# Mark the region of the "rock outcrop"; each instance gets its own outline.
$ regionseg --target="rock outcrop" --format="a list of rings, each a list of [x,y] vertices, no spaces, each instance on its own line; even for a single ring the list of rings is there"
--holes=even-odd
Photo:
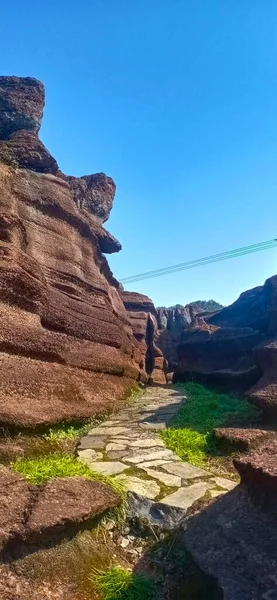
[[[157,309],[157,317],[158,327],[157,344],[168,363],[169,372],[176,369],[178,362],[177,348],[181,340],[182,333],[191,326],[192,323],[196,316],[200,314],[208,314],[222,308],[222,306],[212,300],[210,301],[199,301],[193,302],[184,306],[178,305],[167,308],[161,307]]]
[[[133,335],[130,321],[119,292],[119,285],[113,276],[102,252],[114,252],[120,250],[120,244],[101,225],[109,214],[115,189],[111,179],[102,174],[79,178],[68,178],[58,171],[55,162],[38,139],[38,135],[44,104],[44,90],[41,83],[29,78],[1,77],[0,82],[0,276],[0,307],[1,321],[0,344],[0,425],[30,427],[62,421],[89,417],[97,411],[113,407],[143,374],[143,364],[140,346]]]
[[[32,544],[44,545],[50,539],[66,537],[73,529],[80,528],[82,524],[90,521],[95,517],[120,504],[120,497],[108,486],[98,482],[81,477],[68,477],[51,479],[39,486],[32,486],[19,474],[1,465],[0,472],[0,497],[1,501],[0,514],[0,548],[3,552],[8,549],[13,553],[18,551],[17,545]]]
[[[131,292],[121,291],[121,297],[125,307],[130,317],[132,326],[133,334],[139,344],[140,349],[143,357],[143,362],[140,367],[144,365],[148,378],[148,382],[166,384],[166,378],[165,376],[167,365],[162,352],[156,344],[158,326],[157,323],[157,313],[152,301],[148,297],[141,294]]]
[[[273,276],[266,281],[264,285],[245,292],[231,305],[214,314],[208,315],[193,322],[182,332],[177,352],[178,358],[178,365],[175,376],[176,379],[183,380],[193,377],[201,382],[225,384],[228,389],[234,389],[238,388],[247,392],[247,398],[264,411],[271,414],[277,414],[277,276]]]

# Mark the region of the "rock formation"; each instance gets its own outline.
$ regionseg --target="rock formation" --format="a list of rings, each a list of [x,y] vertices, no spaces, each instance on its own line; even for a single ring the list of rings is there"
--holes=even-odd
[[[182,331],[177,352],[178,360],[175,376],[176,380],[194,379],[198,381],[223,385],[229,389],[239,389],[247,391],[248,399],[269,414],[277,413],[277,304],[277,276],[273,276],[266,281],[264,285],[245,292],[231,305],[212,315],[206,314],[204,319],[196,319]]]
[[[167,365],[162,352],[156,344],[158,324],[157,323],[157,312],[151,300],[146,296],[137,293],[122,291],[121,296],[125,307],[130,317],[132,326],[133,334],[139,344],[149,382],[165,384],[166,382],[165,374]]]
[[[119,284],[114,278],[102,252],[117,252],[121,246],[102,226],[110,212],[115,190],[113,180],[101,173],[79,178],[67,177],[58,170],[58,166],[38,138],[44,103],[44,90],[41,83],[31,78],[0,77],[0,253],[1,257],[0,300],[1,322],[0,342],[1,346],[0,379],[0,425],[29,427],[90,416],[98,410],[114,406],[132,386],[134,381],[144,376],[144,364],[140,345],[132,334],[132,328],[119,292]]]
[[[213,312],[222,309],[221,305],[212,300],[208,301],[198,301],[185,305],[187,306],[178,305],[167,308],[165,307],[161,307],[157,309],[158,332],[157,339],[157,346],[159,347],[168,363],[169,372],[173,370],[177,367],[178,362],[177,349],[180,342],[183,331],[189,328],[193,320],[198,314]]]

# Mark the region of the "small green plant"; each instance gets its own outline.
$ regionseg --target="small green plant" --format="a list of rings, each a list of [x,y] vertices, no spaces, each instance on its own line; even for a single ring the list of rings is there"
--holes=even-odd
[[[234,424],[241,421],[245,422],[249,425],[252,421],[257,419],[259,412],[256,408],[243,399],[232,397],[226,394],[216,392],[207,388],[201,384],[191,383],[181,385],[188,399],[171,421],[168,428],[161,435],[167,447],[177,453],[180,458],[193,464],[199,466],[206,466],[209,457],[219,454],[222,447],[212,434],[213,429],[230,423]]]
[[[82,476],[88,479],[92,479],[109,485],[118,493],[123,500],[125,496],[125,491],[123,486],[120,482],[115,480],[111,477],[103,475],[92,470],[80,461],[68,454],[49,454],[51,455],[30,459],[21,458],[17,460],[11,465],[14,470],[20,473],[32,484],[39,485],[52,478],[76,476]]]
[[[96,591],[99,593],[102,600],[154,600],[157,596],[157,588],[156,584],[153,580],[141,573],[134,573],[120,567],[112,567],[105,571],[96,571],[93,575],[93,580],[95,584]]]
[[[84,436],[87,432],[89,425],[78,425],[70,424],[72,425],[65,424],[63,425],[54,427],[49,429],[49,431],[42,436],[47,440],[52,441],[64,440],[68,439],[73,440],[80,437]]]

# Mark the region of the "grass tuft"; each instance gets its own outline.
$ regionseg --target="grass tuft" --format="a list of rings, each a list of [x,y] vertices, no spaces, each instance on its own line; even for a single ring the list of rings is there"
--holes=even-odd
[[[103,475],[94,471],[72,456],[68,454],[52,454],[36,458],[20,458],[10,465],[14,470],[22,474],[31,484],[39,485],[52,478],[76,476],[82,476],[111,486],[120,496],[123,500],[125,496],[125,491],[123,485],[119,481],[115,480],[111,477]]]
[[[157,591],[155,582],[151,579],[143,574],[139,573],[134,573],[120,567],[112,567],[105,571],[95,571],[93,578],[97,592],[99,593],[102,600],[154,600],[157,596]]]
[[[88,424],[77,425],[79,424],[63,424],[61,425],[50,428],[48,432],[43,435],[46,440],[53,441],[68,440],[66,439],[72,440],[77,439],[85,435],[89,428]]]
[[[162,438],[168,448],[176,452],[180,458],[197,466],[205,467],[210,457],[218,455],[222,452],[222,445],[212,434],[213,428],[223,426],[232,423],[233,427],[236,423],[243,422],[248,425],[260,415],[258,409],[244,400],[211,390],[200,384],[192,383],[182,384],[182,388],[188,399],[171,421],[168,428],[161,433]]]

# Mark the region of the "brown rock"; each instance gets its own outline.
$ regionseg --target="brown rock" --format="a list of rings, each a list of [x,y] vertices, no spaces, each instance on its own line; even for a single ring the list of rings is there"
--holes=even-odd
[[[222,428],[216,428],[213,430],[214,434],[217,439],[232,445],[236,446],[243,451],[253,449],[265,442],[267,438],[274,437],[274,432],[255,428],[239,428],[226,427]]]
[[[121,295],[124,305],[130,316],[133,334],[137,341],[143,357],[143,361],[148,378],[149,383],[165,384],[166,380],[165,376],[167,364],[160,349],[156,346],[157,329],[156,310],[151,300],[146,296],[132,292],[121,291]]]
[[[113,204],[116,188],[114,181],[103,173],[96,173],[96,174],[84,176],[78,178],[70,176],[64,176],[67,181],[68,181],[73,198],[79,209],[85,210],[97,217],[101,224],[109,218]]]
[[[22,168],[27,168],[39,172],[56,174],[58,170],[58,165],[55,159],[54,159],[34,132],[28,131],[20,131],[11,135],[8,140],[0,142],[0,160],[2,160],[6,163]]]
[[[259,378],[261,372],[255,364],[253,356],[253,348],[261,341],[261,334],[249,328],[216,328],[199,319],[191,327],[183,332],[178,349],[178,367],[175,373],[175,379],[180,381],[190,379],[219,386],[227,390],[232,389],[246,389]]]
[[[262,506],[276,508],[277,498],[277,443],[276,439],[265,444],[259,448],[252,454],[244,456],[234,460],[234,464],[241,477],[241,482],[246,485],[252,497],[262,503]]]
[[[72,591],[68,585],[64,582],[54,581],[52,583],[44,581],[44,582],[26,579],[23,575],[19,575],[6,565],[0,565],[0,596],[1,600],[65,600],[79,600],[80,596]]]
[[[75,526],[79,526],[89,520],[101,514],[110,508],[116,507],[120,501],[119,496],[109,487],[101,483],[80,477],[69,477],[65,478],[58,478],[50,480],[40,488],[37,499],[27,523],[25,535],[28,542],[36,540],[50,538],[54,535],[70,531],[70,527]]]
[[[97,411],[113,407],[124,398],[136,380],[145,376],[141,349],[133,335],[130,321],[119,293],[119,285],[113,276],[102,252],[119,251],[120,245],[101,225],[101,220],[107,217],[111,206],[115,187],[111,179],[102,174],[85,178],[84,198],[78,186],[78,198],[74,200],[68,182],[63,174],[39,173],[29,169],[56,170],[56,165],[36,137],[43,104],[36,105],[40,89],[43,99],[43,88],[37,82],[8,78],[12,95],[8,104],[5,83],[0,80],[0,101],[6,105],[5,122],[10,124],[5,130],[11,136],[3,144],[19,151],[22,170],[0,162],[0,314],[1,320],[0,343],[0,424],[16,425],[21,427],[52,423],[64,420],[89,417]],[[27,93],[29,87],[37,92],[29,97]],[[18,90],[23,95],[16,100]]]
[[[3,466],[0,466],[0,547],[1,547],[14,538],[23,534],[25,521],[31,497],[31,492],[29,487],[25,480],[18,474]]]
[[[15,132],[21,130],[33,131],[36,133],[39,131],[43,112],[44,102],[44,88],[41,82],[29,77],[24,78],[3,76],[0,79],[0,139],[5,139]]]
[[[232,491],[212,501],[208,507],[192,516],[185,524],[184,531],[184,543],[193,558],[203,571],[215,579],[217,595],[213,596],[227,600],[259,600],[276,597],[277,581],[276,575],[277,569],[277,526],[276,513],[264,512],[254,506],[250,499],[245,486],[239,485]]]

